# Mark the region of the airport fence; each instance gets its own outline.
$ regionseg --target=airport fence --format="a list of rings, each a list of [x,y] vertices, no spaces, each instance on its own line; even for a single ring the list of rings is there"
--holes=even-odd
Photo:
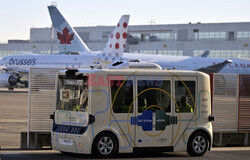
[[[30,69],[29,80],[29,86],[28,105],[29,109],[28,110],[28,122],[27,141],[28,147],[29,149],[30,140],[30,136],[28,136],[31,132],[33,133],[50,132],[52,124],[52,119],[51,121],[50,116],[54,111],[56,91],[56,82],[55,84],[56,76],[57,72],[63,69],[53,68],[32,68]]]
[[[245,75],[231,74],[220,74],[216,73],[210,75],[211,80],[212,106],[212,113],[216,120],[213,123],[213,129],[215,132],[226,131],[250,131],[250,75],[244,74]]]
[[[238,128],[239,131],[250,131],[250,75],[239,75],[239,108],[238,106],[239,110]]]

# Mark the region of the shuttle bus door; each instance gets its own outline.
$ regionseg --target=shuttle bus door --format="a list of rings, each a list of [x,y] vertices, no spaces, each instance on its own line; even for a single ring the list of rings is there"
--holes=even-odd
[[[197,77],[186,77],[182,76],[182,77],[177,76],[173,78],[173,89],[175,101],[173,105],[174,107],[173,112],[173,116],[177,117],[177,121],[178,123],[174,126],[173,131],[173,142],[174,146],[180,141],[182,141],[182,143],[186,144],[188,139],[188,135],[185,134],[185,130],[190,129],[196,125],[197,125],[197,121],[199,117],[199,113],[195,111],[199,111],[199,109],[195,106],[197,106],[196,101],[197,97],[196,93],[198,88]]]
[[[171,146],[172,138],[172,131],[173,125],[177,123],[176,118],[172,116],[173,109],[171,107],[171,95],[172,90],[171,83],[172,82],[171,77],[161,76],[137,76],[136,79],[136,113],[134,117],[131,117],[131,125],[136,125],[135,144],[136,147],[166,147]]]
[[[134,86],[134,76],[115,76],[111,75],[113,76],[109,76],[110,88],[110,92],[111,98],[110,103],[112,115],[111,113],[110,118],[109,126],[113,128],[118,132],[117,136],[122,140],[121,148],[127,148],[132,147],[134,146],[133,142],[134,140],[135,130],[135,126],[130,124],[130,117],[135,115],[135,103],[133,103],[135,89]]]

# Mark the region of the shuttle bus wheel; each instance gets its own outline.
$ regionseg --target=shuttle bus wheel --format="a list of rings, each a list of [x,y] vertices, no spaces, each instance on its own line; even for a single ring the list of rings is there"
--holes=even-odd
[[[116,154],[118,150],[118,143],[115,137],[111,134],[104,133],[100,135],[99,135],[94,142],[93,146],[94,148],[93,147],[94,154],[95,152],[98,156],[103,157],[110,157]]]
[[[192,156],[201,156],[205,154],[207,152],[209,143],[207,136],[203,133],[201,132],[197,132],[192,135],[191,136],[189,139],[187,147],[188,147],[187,150],[188,154]]]

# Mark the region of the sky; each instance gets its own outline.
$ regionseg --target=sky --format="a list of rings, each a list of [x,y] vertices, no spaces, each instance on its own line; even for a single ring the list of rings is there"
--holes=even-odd
[[[30,28],[51,27],[51,21],[48,12],[47,6],[55,2],[58,8],[63,15],[72,26],[79,26],[116,25],[121,15],[126,14],[130,14],[130,25],[138,25],[149,24],[153,20],[157,24],[180,24],[195,23],[199,22],[203,23],[234,22],[250,22],[250,0],[0,0],[0,43],[4,43],[11,39],[24,39],[28,40],[30,35]]]

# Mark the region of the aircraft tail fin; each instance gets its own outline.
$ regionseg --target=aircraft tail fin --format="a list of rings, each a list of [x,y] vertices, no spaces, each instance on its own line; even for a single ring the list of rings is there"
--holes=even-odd
[[[78,34],[68,23],[59,11],[55,6],[51,5],[52,6],[48,6],[49,13],[51,18],[55,34],[54,32],[54,34],[57,41],[58,46],[59,50],[60,53],[77,52],[87,52],[90,50],[82,40]]]
[[[123,55],[127,38],[127,31],[129,20],[130,15],[123,15],[120,19],[117,25],[114,29],[108,41],[99,58],[114,62],[115,61],[119,60]]]
[[[201,54],[201,58],[202,57],[206,58],[210,53],[210,51],[205,51]]]

